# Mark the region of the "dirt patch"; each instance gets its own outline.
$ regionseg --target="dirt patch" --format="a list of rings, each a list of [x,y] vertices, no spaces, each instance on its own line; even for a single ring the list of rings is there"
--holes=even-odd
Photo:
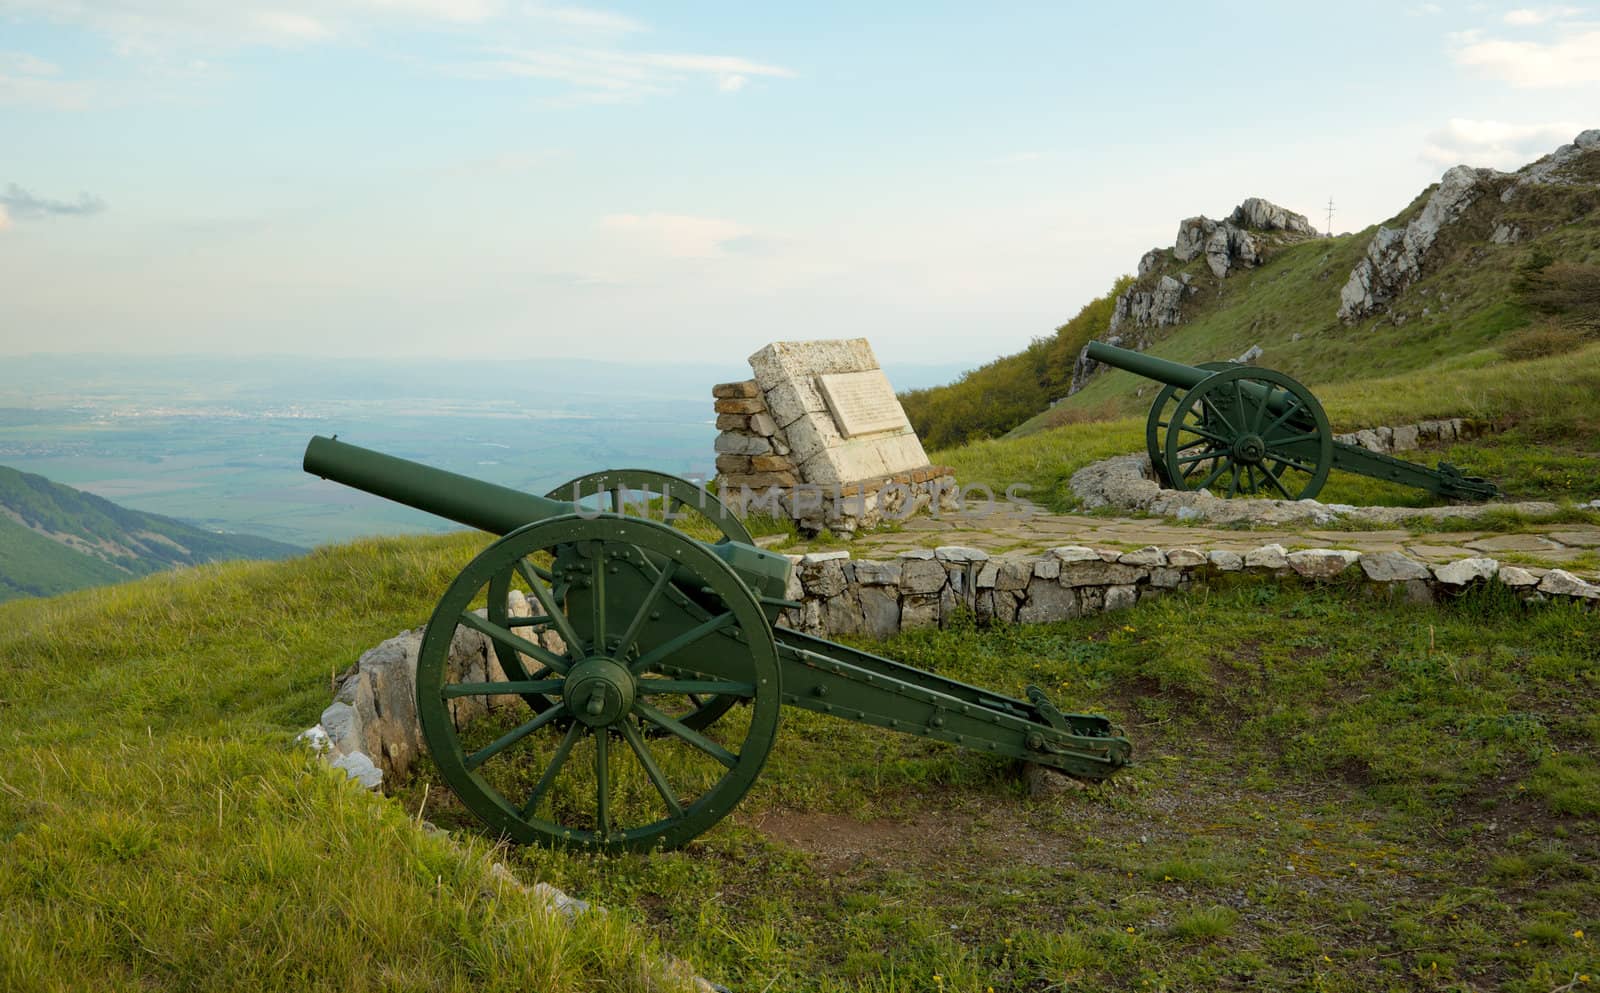
[[[760,814],[753,825],[770,839],[817,856],[830,868],[856,863],[866,859],[893,863],[938,858],[969,843],[974,819],[962,812],[920,812],[901,820],[862,820],[836,813],[775,810]]]

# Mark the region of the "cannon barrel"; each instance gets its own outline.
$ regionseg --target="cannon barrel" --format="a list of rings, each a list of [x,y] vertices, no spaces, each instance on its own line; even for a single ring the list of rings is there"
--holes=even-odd
[[[312,437],[302,459],[305,472],[474,528],[503,536],[532,523],[573,513],[580,509],[572,503],[545,498],[406,460],[322,436]],[[781,598],[792,567],[787,557],[739,542],[728,541],[709,546],[711,551],[730,565],[759,597]]]
[[[1092,340],[1087,347],[1086,354],[1090,359],[1160,382],[1185,389],[1191,389],[1214,373],[1209,371]]]
[[[572,512],[571,504],[548,499],[424,465],[318,435],[310,440],[304,455],[303,468],[307,472],[461,524],[502,536],[526,524]]]
[[[1215,374],[1215,370],[1202,369],[1091,340],[1085,353],[1092,359],[1155,381],[1190,391]],[[1273,414],[1282,414],[1291,408],[1299,406],[1293,397],[1281,392],[1265,389],[1254,382],[1240,381],[1237,386],[1258,403],[1264,399],[1267,407]],[[1290,418],[1290,423],[1299,426],[1308,426],[1303,410],[1297,410]]]

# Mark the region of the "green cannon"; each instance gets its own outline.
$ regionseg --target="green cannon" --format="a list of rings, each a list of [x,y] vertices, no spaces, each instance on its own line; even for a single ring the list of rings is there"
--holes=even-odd
[[[1146,423],[1147,452],[1163,485],[1180,490],[1215,489],[1226,496],[1264,496],[1295,500],[1315,498],[1333,468],[1424,489],[1449,499],[1486,500],[1499,494],[1495,484],[1443,462],[1435,469],[1335,440],[1325,410],[1308,388],[1281,372],[1226,362],[1193,367],[1094,341],[1085,348],[1088,358],[1165,384],[1151,406]]]
[[[635,470],[595,473],[539,497],[317,436],[304,452],[305,471],[499,536],[449,584],[426,627],[417,665],[416,704],[423,737],[441,775],[468,809],[499,834],[521,842],[634,851],[685,844],[728,814],[751,787],[773,746],[783,704],[1052,768],[1079,779],[1101,781],[1128,763],[1132,748],[1104,716],[1061,713],[1036,686],[1016,699],[773,624],[783,609],[793,563],[754,545],[738,520],[702,489],[686,481]],[[465,674],[450,662],[452,644],[462,628],[483,633],[494,652],[481,669]],[[629,501],[710,521],[720,538],[698,541],[674,523],[629,511]]]

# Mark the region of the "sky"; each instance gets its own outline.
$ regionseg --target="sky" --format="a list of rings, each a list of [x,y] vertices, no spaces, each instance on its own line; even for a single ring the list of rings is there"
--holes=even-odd
[[[1455,163],[1513,169],[1600,124],[1600,7],[1473,3],[1040,3],[621,3],[594,7],[488,0],[0,0],[0,356],[33,353],[285,355],[729,361],[778,339],[868,336],[883,362],[981,363],[1051,332],[1195,214],[1221,217],[1246,196],[1262,196],[1325,224],[1346,232],[1386,220]]]

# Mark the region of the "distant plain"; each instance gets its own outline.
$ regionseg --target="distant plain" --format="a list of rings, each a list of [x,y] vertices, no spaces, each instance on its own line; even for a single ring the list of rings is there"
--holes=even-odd
[[[220,358],[37,355],[0,360],[0,462],[144,511],[164,514],[213,530],[251,534],[308,547],[367,535],[440,532],[452,526],[434,517],[307,476],[300,469],[301,453],[312,434],[339,434],[340,439],[519,489],[541,493],[589,471],[635,466],[705,479],[713,472],[711,384],[750,375],[740,359],[718,365],[651,365],[570,360],[314,360],[270,357]],[[890,367],[891,380],[912,387],[954,378],[956,367]]]

